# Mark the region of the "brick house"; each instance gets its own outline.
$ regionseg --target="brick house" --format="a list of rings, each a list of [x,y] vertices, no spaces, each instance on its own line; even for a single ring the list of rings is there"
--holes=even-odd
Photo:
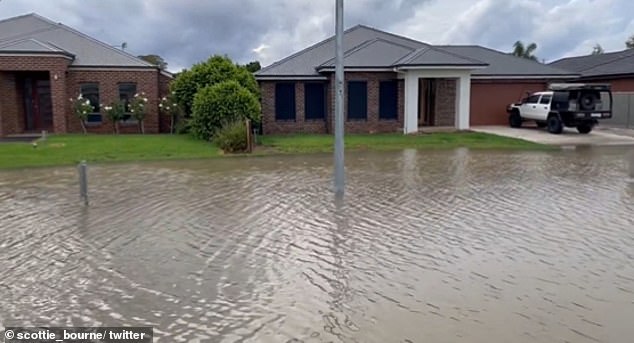
[[[359,25],[345,31],[344,36],[345,103],[344,105],[346,132],[393,132],[416,133],[422,127],[444,126],[464,130],[473,125],[499,125],[507,123],[506,106],[522,97],[527,92],[544,90],[550,82],[560,82],[576,78],[578,74],[479,46],[435,46],[365,26]],[[262,69],[255,74],[262,91],[263,134],[304,132],[309,133],[331,133],[334,123],[334,63],[335,41],[333,36]]]
[[[579,80],[583,81],[605,83],[609,83],[613,92],[634,92],[634,49],[628,49],[622,51],[592,55],[564,58],[550,63],[551,66],[571,71],[580,74]]]
[[[158,133],[160,129],[158,106],[158,99],[166,94],[171,75],[148,63],[121,50],[94,39],[60,23],[56,23],[35,14],[30,14],[0,21],[0,137],[16,134],[40,132],[44,130],[55,133],[81,132],[81,123],[72,115],[70,98],[77,97],[80,93],[91,102],[95,111],[88,116],[88,131],[94,133],[111,132],[112,124],[100,111],[100,104],[107,104],[120,100],[126,101],[138,92],[143,92],[148,96],[149,104],[145,122],[146,133]],[[137,124],[127,115],[127,120],[120,123],[121,132],[138,132]]]

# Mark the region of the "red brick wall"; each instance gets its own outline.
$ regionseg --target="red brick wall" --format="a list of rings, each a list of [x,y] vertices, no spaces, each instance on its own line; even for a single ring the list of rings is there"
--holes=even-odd
[[[63,133],[67,132],[66,112],[68,105],[66,93],[66,71],[68,66],[71,61],[67,58],[54,56],[0,56],[0,71],[49,71],[51,80],[51,84],[53,119],[54,132]],[[18,133],[23,130],[17,127],[18,132],[5,132],[4,134]]]
[[[456,114],[456,104],[457,80],[453,79],[447,79],[439,78],[436,83],[435,115],[434,122],[434,126],[455,126]]]
[[[100,102],[105,104],[119,99],[118,88],[118,82],[130,82],[137,83],[137,92],[145,92],[149,101],[145,124],[146,133],[159,133],[158,99],[167,93],[169,78],[160,74],[157,70],[138,71],[128,70],[85,71],[68,69],[69,59],[62,57],[36,56],[0,56],[0,89],[3,95],[0,99],[0,135],[5,135],[22,132],[24,128],[24,119],[22,99],[18,93],[13,72],[18,71],[48,71],[51,79],[51,98],[53,109],[53,129],[54,133],[81,132],[81,125],[72,113],[69,98],[77,96],[82,82],[94,82],[99,84],[100,90]],[[104,116],[104,121],[101,125],[89,126],[89,132],[102,133],[112,133],[112,126]],[[136,124],[121,126],[121,132],[138,132],[138,128]]]
[[[277,121],[275,118],[275,94],[276,82],[260,82],[261,91],[262,121],[263,130],[265,134],[309,133],[326,133],[327,128],[325,120],[305,120],[304,95],[304,81],[297,81],[295,84],[295,92],[296,116],[295,121]],[[324,108],[328,111],[328,105]]]
[[[326,88],[326,120],[305,120],[304,107],[304,82],[312,81],[295,81],[296,109],[296,121],[275,121],[275,81],[260,81],[261,95],[263,128],[264,134],[311,133],[332,133],[334,129],[334,121],[333,117],[335,100],[334,83],[334,75],[330,75]],[[359,121],[348,121],[346,114],[345,129],[347,133],[391,132],[402,131],[403,125],[404,101],[404,83],[400,79],[398,83],[398,120],[379,120],[379,82],[383,80],[393,80],[397,78],[397,73],[355,73],[347,72],[346,81],[355,80],[367,82],[368,98],[367,120]],[[344,115],[347,108],[347,96],[344,105]]]
[[[506,111],[507,105],[519,100],[526,95],[526,92],[544,91],[548,84],[544,81],[500,80],[472,80],[471,91],[470,120],[470,125],[474,126],[481,125],[508,125],[508,115]]]
[[[0,136],[22,132],[24,126],[23,117],[19,116],[19,97],[17,91],[15,76],[13,73],[4,72],[0,72]]]
[[[159,72],[155,70],[141,71],[94,71],[72,70],[68,72],[67,92],[69,95],[66,100],[68,124],[70,132],[81,132],[81,125],[78,119],[71,113],[69,97],[75,97],[80,93],[80,83],[97,83],[99,87],[100,102],[105,105],[119,100],[119,91],[118,87],[119,83],[136,83],[138,93],[144,92],[148,98],[147,111],[144,123],[145,133],[159,133],[158,103],[159,99]],[[92,133],[112,133],[112,124],[103,112],[101,124],[92,124],[88,127],[88,131]],[[139,129],[137,124],[119,124],[120,133],[139,133]]]

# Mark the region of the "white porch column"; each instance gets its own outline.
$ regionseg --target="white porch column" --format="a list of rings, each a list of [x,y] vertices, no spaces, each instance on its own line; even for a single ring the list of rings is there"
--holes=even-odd
[[[418,131],[418,113],[419,91],[419,80],[418,73],[412,72],[410,71],[405,74],[404,89],[404,134],[417,133]]]
[[[457,130],[468,130],[470,126],[470,102],[471,78],[469,74],[465,75],[461,75],[457,80],[456,91],[456,116],[455,125]]]

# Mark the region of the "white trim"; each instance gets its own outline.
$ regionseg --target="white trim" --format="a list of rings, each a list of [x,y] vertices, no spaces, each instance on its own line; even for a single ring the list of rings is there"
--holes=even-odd
[[[394,72],[393,68],[388,67],[384,68],[359,68],[347,67],[349,68],[344,68],[344,71],[353,72]],[[319,68],[317,69],[321,72],[326,71],[331,72],[335,70],[334,67],[328,67],[326,68]]]
[[[397,71],[420,70],[471,70],[484,69],[489,66],[452,66],[448,65],[446,66],[407,66],[395,67],[394,70]]]
[[[289,76],[256,76],[256,81],[288,81],[301,80],[299,81],[308,80],[320,80],[327,81],[328,79],[327,77],[323,76],[295,76],[297,77]]]
[[[474,75],[472,77],[473,80],[482,80],[491,79],[495,80],[504,79],[512,80],[531,79],[551,79],[556,78],[574,79],[579,78],[579,76],[567,75],[489,75],[491,76],[483,75],[478,76]]]
[[[17,57],[62,57],[72,61],[74,58],[62,53],[51,53],[47,52],[43,53],[25,53],[27,54],[19,53],[6,53],[0,52],[0,56]]]
[[[135,72],[140,71],[147,72],[149,71],[154,72],[158,72],[158,67],[149,68],[137,67],[128,67],[130,68],[122,67],[91,67],[75,66],[71,65],[68,69],[70,71],[105,71],[103,72],[112,71],[128,71]]]
[[[174,78],[174,75],[173,74],[169,72],[164,70],[160,70],[160,74],[169,78]]]

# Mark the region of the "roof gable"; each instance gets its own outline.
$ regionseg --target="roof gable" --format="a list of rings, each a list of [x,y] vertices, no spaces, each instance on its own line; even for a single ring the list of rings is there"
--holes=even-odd
[[[390,66],[403,57],[416,50],[412,47],[403,45],[380,38],[376,38],[365,42],[347,51],[344,55],[344,67],[359,68],[364,67],[368,68],[372,67],[377,68]],[[335,58],[332,58],[319,67],[335,67]]]
[[[22,52],[26,52],[59,53],[69,53],[52,45],[47,44],[39,41],[35,39],[30,38],[16,41],[0,43],[0,51]]]
[[[486,66],[487,64],[481,61],[460,55],[441,49],[431,46],[427,46],[414,51],[393,64],[400,66],[438,66],[442,65],[449,66]]]
[[[66,52],[75,56],[71,66],[112,67],[124,67],[153,68],[157,67],[121,50],[115,48],[60,23],[56,23],[36,14],[29,14],[24,16],[14,17],[0,21],[0,45],[10,44],[14,42],[19,42],[23,48],[32,48],[40,52],[47,46]]]
[[[256,73],[256,76],[319,76],[315,69],[333,58],[335,47],[335,37],[333,36],[327,39],[289,56],[266,67]],[[361,25],[357,25],[345,31],[343,39],[345,47],[357,47],[366,42],[377,39],[381,39],[395,44],[404,46],[413,49],[417,49],[427,44],[404,37],[396,35]]]

